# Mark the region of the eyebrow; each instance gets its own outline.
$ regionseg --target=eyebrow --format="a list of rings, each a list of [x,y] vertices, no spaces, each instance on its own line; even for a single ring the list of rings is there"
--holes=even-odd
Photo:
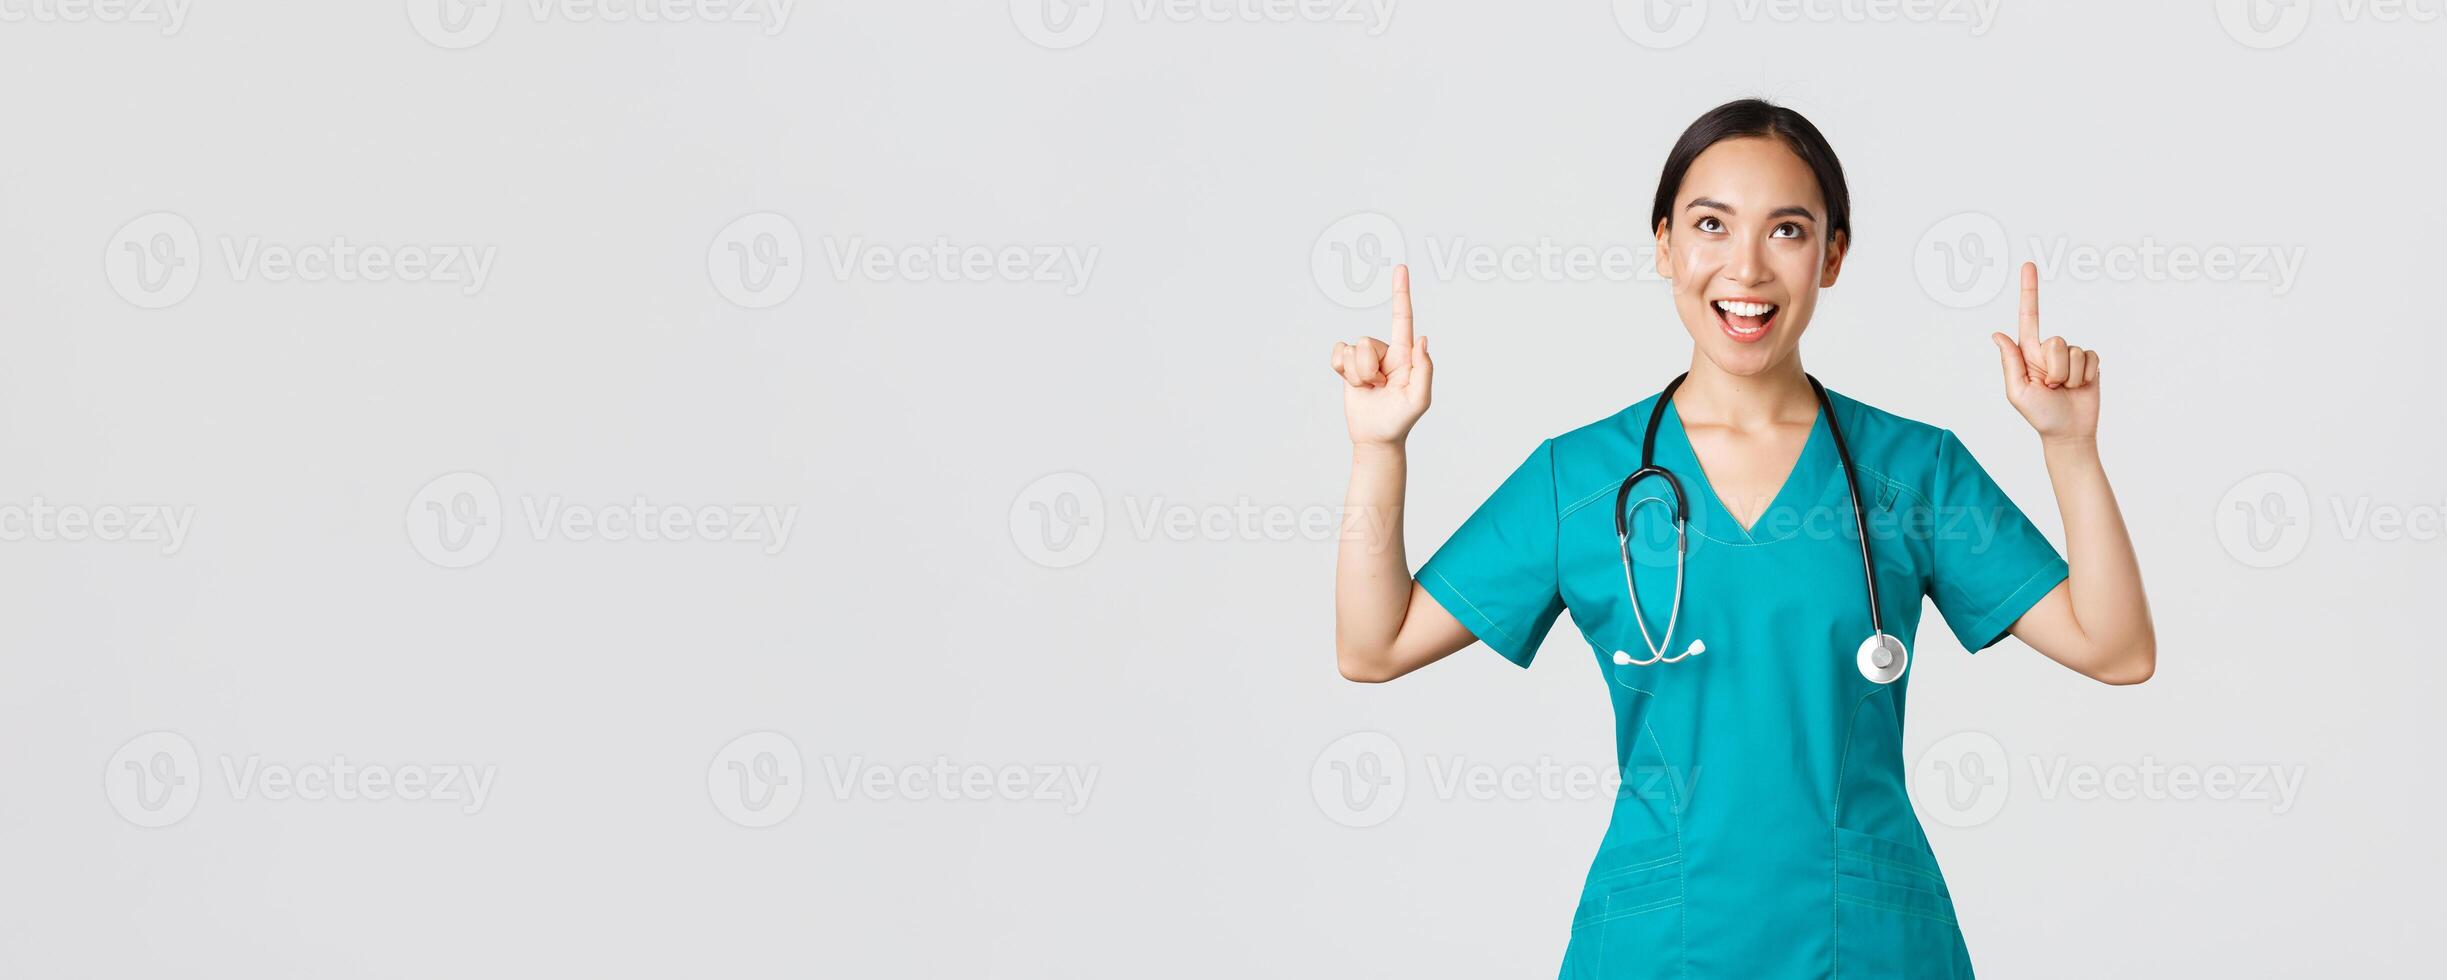
[[[1816,215],[1805,207],[1797,205],[1786,205],[1770,212],[1766,217],[1773,218],[1792,216],[1800,216],[1814,221],[1818,220]],[[1735,209],[1721,202],[1703,196],[1694,199],[1686,206],[1686,210],[1703,207],[1711,208],[1722,211],[1729,215],[1736,213]]]

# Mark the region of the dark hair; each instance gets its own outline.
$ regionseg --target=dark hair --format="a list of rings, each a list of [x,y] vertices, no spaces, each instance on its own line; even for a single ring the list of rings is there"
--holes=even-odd
[[[1827,207],[1828,241],[1840,235],[1850,243],[1849,195],[1839,160],[1820,131],[1798,112],[1754,98],[1727,102],[1702,115],[1683,132],[1667,157],[1655,197],[1649,228],[1651,232],[1671,216],[1682,181],[1693,162],[1708,148],[1725,139],[1772,136],[1780,140],[1813,171]]]

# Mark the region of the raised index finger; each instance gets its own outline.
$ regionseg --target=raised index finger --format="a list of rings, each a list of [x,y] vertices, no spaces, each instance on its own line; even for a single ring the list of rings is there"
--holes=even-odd
[[[1412,342],[1413,318],[1412,305],[1409,290],[1409,276],[1406,264],[1398,264],[1394,270],[1392,290],[1392,346],[1406,351]]]
[[[2038,279],[2036,267],[2033,262],[2026,261],[2021,268],[2019,328],[2019,340],[2027,355],[2040,341],[2039,320]]]

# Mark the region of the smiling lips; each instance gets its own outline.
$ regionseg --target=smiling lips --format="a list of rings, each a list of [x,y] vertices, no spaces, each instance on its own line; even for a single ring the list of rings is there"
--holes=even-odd
[[[1773,304],[1751,299],[1720,299],[1710,303],[1725,333],[1738,343],[1754,343],[1766,337],[1779,307]]]

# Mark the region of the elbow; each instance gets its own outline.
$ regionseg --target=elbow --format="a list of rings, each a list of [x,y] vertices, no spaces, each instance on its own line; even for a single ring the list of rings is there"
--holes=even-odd
[[[1347,681],[1364,684],[1381,684],[1393,679],[1393,674],[1371,668],[1344,663],[1341,667],[1341,676]]]
[[[2154,676],[2155,666],[2155,639],[2146,637],[2127,650],[2112,664],[2093,675],[2098,680],[2109,685],[2128,686],[2144,683]]]
[[[1378,684],[1392,680],[1397,675],[1386,666],[1381,657],[1370,657],[1360,652],[1341,647],[1337,652],[1337,664],[1340,675],[1347,681],[1366,684]]]

